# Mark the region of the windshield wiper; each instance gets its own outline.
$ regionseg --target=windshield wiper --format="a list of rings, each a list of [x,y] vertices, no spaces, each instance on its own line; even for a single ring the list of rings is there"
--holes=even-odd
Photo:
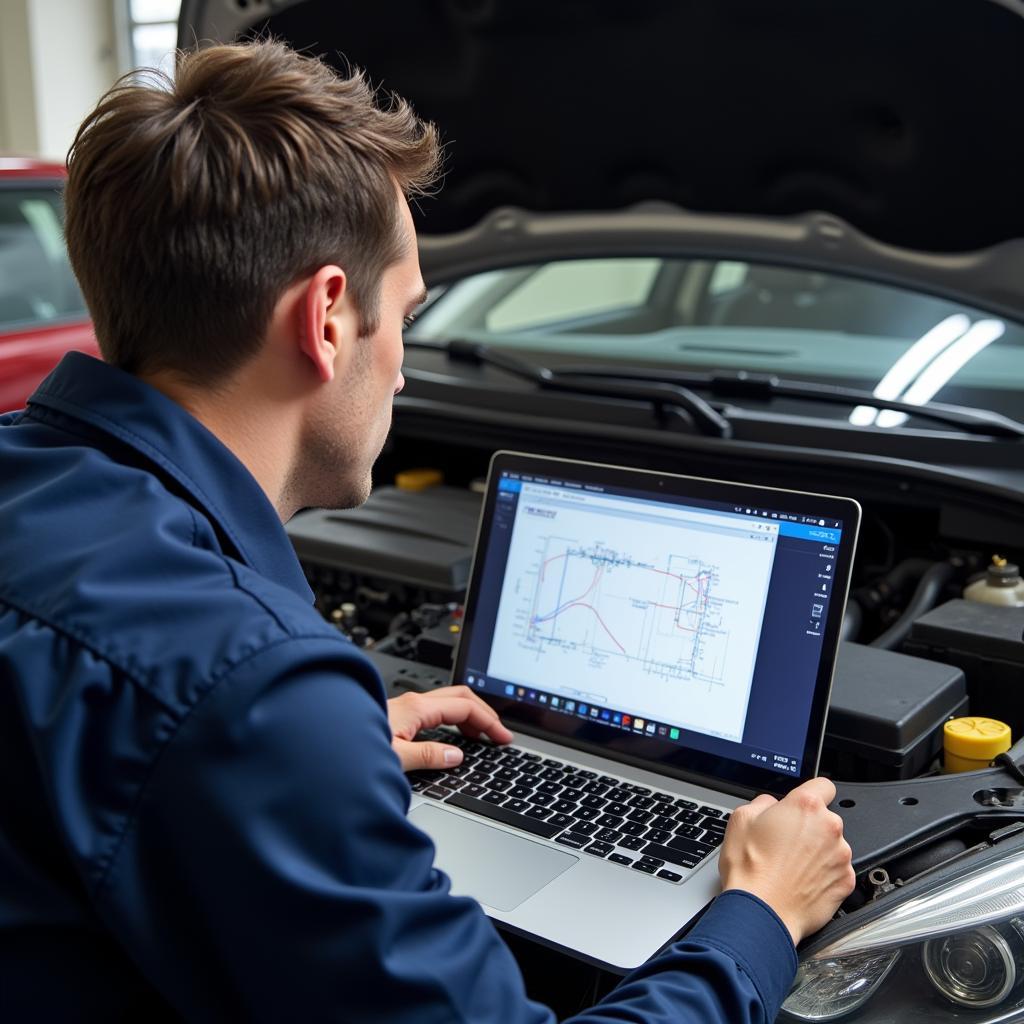
[[[578,375],[588,380],[607,377],[618,380],[655,381],[670,383],[683,388],[706,390],[717,397],[763,399],[793,397],[846,406],[866,406],[881,410],[889,410],[954,426],[966,433],[1017,439],[1024,439],[1024,424],[988,410],[931,402],[920,405],[879,398],[869,391],[817,382],[780,379],[772,374],[752,373],[747,371],[699,373],[690,373],[668,370],[649,371],[609,369],[607,365],[577,366],[555,370],[562,378],[573,378]]]
[[[606,367],[597,373],[588,373],[556,371],[479,342],[457,339],[435,342],[421,341],[406,336],[405,346],[446,352],[451,360],[493,367],[532,382],[541,389],[587,396],[604,397],[652,403],[659,416],[684,414],[701,434],[726,439],[732,437],[732,427],[728,420],[707,402],[680,383],[646,377],[629,377],[609,372]]]

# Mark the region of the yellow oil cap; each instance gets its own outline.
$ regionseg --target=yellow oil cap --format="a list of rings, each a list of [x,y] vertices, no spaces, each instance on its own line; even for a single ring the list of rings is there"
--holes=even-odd
[[[948,720],[944,727],[944,763],[946,772],[967,771],[987,767],[991,760],[1011,747],[1011,729],[1004,723],[995,719],[980,717],[965,717]]]
[[[407,491],[421,491],[439,485],[443,482],[443,476],[440,470],[427,468],[418,468],[399,472],[395,478],[395,484],[399,489]]]

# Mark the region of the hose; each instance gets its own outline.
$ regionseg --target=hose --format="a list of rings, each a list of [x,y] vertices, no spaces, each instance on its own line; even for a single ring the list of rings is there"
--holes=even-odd
[[[933,564],[924,572],[906,608],[897,620],[882,634],[870,642],[870,646],[891,650],[897,648],[909,633],[915,619],[924,612],[934,607],[943,589],[956,572],[955,568],[948,562],[939,562]]]
[[[861,628],[863,617],[863,611],[861,605],[851,597],[847,603],[840,633],[841,640],[855,640]]]

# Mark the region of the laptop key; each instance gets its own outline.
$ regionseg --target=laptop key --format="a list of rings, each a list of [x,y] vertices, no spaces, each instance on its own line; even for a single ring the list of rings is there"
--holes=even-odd
[[[424,795],[442,799],[450,795],[454,791],[450,789],[439,785],[431,785],[424,790]]]
[[[625,821],[618,829],[627,835],[636,836],[642,835],[646,830],[646,826],[634,821]]]
[[[655,802],[651,797],[640,795],[635,795],[629,802],[630,806],[640,810],[648,810]]]
[[[674,802],[674,806],[680,810],[695,810],[698,805],[694,801],[683,799],[679,799]]]
[[[512,798],[519,799],[525,799],[532,796],[534,791],[531,787],[518,784],[508,791],[508,795]]]
[[[695,840],[700,839],[704,832],[702,828],[696,826],[680,824],[676,830],[676,834],[685,838]],[[661,840],[654,840],[660,842]]]
[[[593,780],[585,783],[582,788],[583,788],[585,792],[598,796],[602,796],[608,791],[609,787],[605,784],[597,780]]]
[[[595,841],[585,848],[585,852],[601,857],[605,857],[615,849],[606,842]]]
[[[582,849],[590,840],[589,836],[579,833],[571,831],[567,831],[557,837],[554,842],[577,849]]]
[[[646,850],[645,855],[641,858],[641,862],[649,864],[657,868],[663,867],[665,861],[648,855]]]
[[[607,798],[613,801],[625,803],[635,795],[628,789],[620,784],[616,787],[605,794]]]
[[[532,803],[536,805],[547,807],[555,802],[555,797],[549,794],[534,792],[530,798]]]
[[[541,755],[537,754],[538,753],[524,751],[521,756],[526,760],[532,762],[539,762],[542,760]]]
[[[448,805],[472,811],[484,817],[513,826],[519,829],[544,838],[550,838],[560,831],[559,827],[532,817],[515,813],[485,800],[479,800],[467,797],[462,791],[454,794],[444,802]]]
[[[654,814],[659,816],[674,817],[678,810],[670,803],[660,802],[654,805],[651,809]]]
[[[643,836],[647,841],[657,843],[664,843],[673,836],[671,832],[664,830],[652,828]]]
[[[554,759],[549,758],[542,760],[541,764],[548,768],[555,768],[560,769],[565,767],[564,763]]]
[[[554,811],[561,814],[570,814],[575,811],[577,805],[572,801],[560,799],[551,805]]]
[[[677,882],[681,881],[682,877],[680,874],[667,869],[663,869],[657,872],[657,877],[663,878],[671,882]]]
[[[475,784],[468,784],[461,789],[463,795],[475,798],[482,797],[487,791],[483,785]]]
[[[450,775],[438,784],[453,790],[461,788],[466,785],[465,780],[458,778],[452,778]]]
[[[539,783],[536,787],[537,792],[553,795],[557,795],[561,792],[563,787],[553,782],[547,781]]]
[[[491,804],[499,805],[504,803],[509,798],[504,794],[491,791],[487,791],[481,798],[481,800]]]
[[[488,779],[486,785],[489,790],[497,792],[504,793],[511,788],[512,784],[510,781],[498,779]]]
[[[687,825],[693,825],[703,820],[703,815],[696,811],[685,810],[677,814],[675,820],[680,823]]]
[[[701,806],[699,809],[701,813],[709,817],[716,817],[714,818],[722,817],[723,813],[721,810],[707,806]]]
[[[690,853],[652,843],[645,846],[644,852],[658,855],[664,861],[686,868],[694,868],[699,864],[702,858]]]
[[[576,820],[575,824],[571,828],[572,831],[589,836],[593,834],[597,830],[598,826],[593,822],[582,820]]]
[[[642,825],[646,825],[648,821],[650,821],[653,816],[651,812],[639,809],[635,809],[628,814],[628,819]]]
[[[674,818],[663,816],[656,816],[648,823],[651,828],[663,829],[671,831],[677,827],[678,823]]]
[[[521,765],[520,770],[521,774],[529,776],[539,774],[542,770],[540,764],[534,761],[528,761]]]
[[[599,776],[596,772],[584,769],[579,769],[574,775],[574,779],[587,780],[594,780]]]
[[[519,772],[513,769],[505,767],[501,767],[495,772],[492,777],[498,779],[512,781],[516,780],[519,776]]]
[[[585,807],[579,807],[575,812],[575,816],[580,819],[589,821],[600,816],[601,813],[599,809],[583,806]]]
[[[638,785],[632,784],[628,787],[633,794],[644,796],[651,794],[651,789]]]
[[[413,792],[419,792],[427,788],[429,784],[426,780],[415,778],[411,778],[410,785]]]
[[[595,834],[595,839],[605,842],[616,844],[622,837],[621,833],[611,828],[602,828]]]
[[[609,776],[605,775],[599,777],[597,781],[608,786],[613,787],[618,786],[619,780]]]
[[[528,807],[530,808],[525,812],[527,817],[544,820],[551,816],[553,813],[550,808],[534,804]]]
[[[703,828],[713,831],[716,831],[724,834],[727,826],[727,822],[714,818],[706,818],[701,824]]]
[[[715,847],[703,840],[697,841],[676,835],[666,844],[669,849],[676,849],[702,859],[714,850]]]
[[[632,859],[614,851],[606,858],[610,861],[628,866],[633,862]]]
[[[489,774],[478,770],[474,770],[465,777],[467,782],[468,783],[477,785],[486,784],[490,778]]]
[[[547,768],[539,773],[539,778],[547,781],[556,782],[561,782],[565,776],[564,773],[554,768]]]
[[[607,802],[603,797],[591,794],[587,794],[578,802],[583,806],[599,809],[603,808]]]
[[[509,798],[503,806],[507,809],[516,813],[526,813],[531,806],[529,802],[525,800],[516,798]]]
[[[720,846],[724,838],[724,834],[710,830],[705,832],[701,842],[709,846],[714,847]]]
[[[609,801],[606,805],[604,809],[606,813],[624,817],[632,809],[624,803],[613,801]]]
[[[632,864],[632,868],[653,875],[657,870],[656,865],[647,863],[642,859],[636,861]]]
[[[622,824],[623,818],[617,815],[605,813],[603,816],[597,819],[597,824],[603,827],[615,828]]]
[[[618,845],[626,849],[635,851],[643,849],[648,844],[646,840],[635,836],[627,836],[619,841]]]
[[[560,827],[567,827],[572,826],[575,822],[574,818],[564,813],[555,813],[547,820],[553,825],[557,825]]]

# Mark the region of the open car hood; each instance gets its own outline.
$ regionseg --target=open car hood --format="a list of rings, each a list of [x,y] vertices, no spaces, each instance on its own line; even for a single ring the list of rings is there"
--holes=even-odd
[[[842,271],[938,293],[1024,320],[1024,207],[1019,179],[1024,153],[1018,106],[1024,87],[1024,5],[1017,0],[831,0],[793,0],[782,6],[751,0],[640,0],[620,5],[607,0],[417,0],[379,5],[325,0],[182,0],[178,42],[229,40],[267,32],[340,65],[366,66],[374,80],[410,99],[421,115],[437,123],[448,146],[448,172],[440,194],[417,204],[425,274],[434,282],[490,266],[554,257],[666,251],[765,259]]]

